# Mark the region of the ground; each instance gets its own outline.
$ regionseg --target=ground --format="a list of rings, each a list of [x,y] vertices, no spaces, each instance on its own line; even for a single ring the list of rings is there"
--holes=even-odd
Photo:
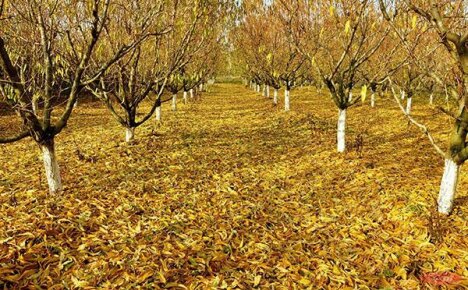
[[[350,109],[348,113],[347,154],[336,154],[336,125],[337,111],[326,92],[308,88],[293,90],[291,100],[292,112],[286,113],[272,105],[272,101],[238,84],[213,85],[200,101],[179,106],[179,113],[170,112],[169,104],[164,104],[162,126],[151,121],[136,131],[136,141],[132,144],[123,143],[125,133],[100,104],[92,103],[80,104],[67,128],[55,141],[66,191],[58,196],[48,196],[38,147],[30,139],[0,147],[0,286],[7,288],[26,288],[61,289],[65,288],[154,289],[164,288],[189,289],[427,289],[421,280],[424,274],[442,271],[468,277],[466,189],[468,176],[463,169],[454,213],[448,217],[439,216],[434,210],[444,159],[437,155],[424,135],[405,120],[393,100],[378,98],[375,109],[366,104]],[[444,146],[450,120],[428,107],[426,98],[418,97],[412,111],[421,121],[436,116],[429,124],[437,139]],[[3,131],[14,128],[12,116],[0,117]]]

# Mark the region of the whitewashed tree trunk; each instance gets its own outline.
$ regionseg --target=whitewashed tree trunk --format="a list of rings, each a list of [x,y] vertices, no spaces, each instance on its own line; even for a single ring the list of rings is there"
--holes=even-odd
[[[277,105],[278,103],[278,89],[274,89],[274,96],[273,101],[274,105]]]
[[[259,93],[260,93],[261,89],[260,85],[258,83],[256,87],[256,92]]]
[[[183,94],[184,103],[187,104],[188,102],[188,92],[186,91],[184,91]]]
[[[267,85],[266,90],[266,97],[269,98],[270,98],[270,87],[271,86]]]
[[[346,109],[339,109],[338,121],[337,128],[337,150],[340,154],[341,153],[345,152],[346,146],[345,138],[346,130]]]
[[[285,107],[285,112],[290,111],[290,91],[287,89],[285,89],[284,97]]]
[[[456,164],[453,160],[449,159],[445,159],[445,164],[443,176],[441,182],[438,200],[438,212],[449,215],[452,209],[455,197],[458,180],[460,169],[460,165]]]
[[[262,91],[263,97],[266,97],[266,86],[264,83]]]
[[[177,111],[177,94],[173,94],[172,99],[172,109],[173,111]]]
[[[430,105],[433,105],[434,97],[434,96],[431,92],[430,99]]]
[[[200,84],[199,87],[200,92],[203,92],[203,84]]]
[[[126,128],[126,135],[125,140],[126,142],[130,142],[134,140],[135,130],[135,128],[133,127],[129,128]]]
[[[351,91],[349,94],[349,102],[352,102],[353,100],[353,94]]]
[[[412,96],[411,98],[407,98],[406,114],[409,115],[411,114],[412,102]]]
[[[155,118],[157,122],[160,122],[161,120],[161,114],[162,116],[161,111],[162,111],[161,108],[162,110],[161,106],[157,106],[159,107],[156,107],[155,114]]]
[[[375,93],[372,93],[371,98],[371,107],[374,108],[375,106]]]
[[[193,88],[191,89],[190,90],[190,99],[193,100],[194,98],[194,92]]]
[[[46,176],[48,182],[49,190],[50,194],[55,194],[61,192],[63,188],[62,185],[59,166],[56,157],[54,145],[54,141],[53,140],[47,144],[41,145],[41,149],[43,154],[43,159]]]
[[[401,100],[404,100],[405,98],[405,94],[406,96],[405,91],[402,90],[401,93]]]

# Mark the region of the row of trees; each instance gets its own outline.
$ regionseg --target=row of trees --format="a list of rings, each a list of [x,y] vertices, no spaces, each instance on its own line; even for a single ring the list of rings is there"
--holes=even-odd
[[[0,102],[6,104],[21,120],[23,129],[14,136],[0,136],[0,144],[15,142],[25,138],[31,138],[41,147],[50,193],[55,194],[63,190],[59,167],[55,153],[54,139],[66,127],[79,98],[88,95],[93,95],[103,102],[110,112],[126,131],[126,141],[132,141],[135,129],[155,115],[157,120],[161,120],[161,104],[172,99],[174,111],[177,104],[176,94],[183,90],[185,99],[210,78],[216,70],[224,19],[229,9],[229,2],[209,0],[141,0],[135,1],[113,0],[14,0],[0,0]],[[166,92],[174,96],[168,98]],[[144,102],[150,105],[143,107]]]
[[[277,0],[270,2],[251,0],[242,3],[242,14],[234,33],[237,57],[241,60],[245,78],[257,89],[261,86],[275,88],[273,103],[277,104],[277,89],[285,87],[285,111],[290,109],[290,91],[292,87],[306,83],[326,88],[338,111],[337,140],[337,151],[345,152],[346,117],[350,108],[366,100],[370,92],[372,108],[376,102],[376,95],[383,95],[387,92],[393,97],[409,120],[423,130],[436,150],[446,161],[439,194],[439,211],[448,214],[452,210],[460,167],[468,157],[466,138],[468,126],[467,98],[468,72],[468,8],[464,0],[376,0],[297,1]],[[445,95],[447,105],[437,107],[453,119],[453,130],[446,150],[435,141],[426,126],[411,116],[412,97],[417,93],[427,94],[429,103],[434,104],[434,95]],[[406,107],[401,103],[406,98]]]

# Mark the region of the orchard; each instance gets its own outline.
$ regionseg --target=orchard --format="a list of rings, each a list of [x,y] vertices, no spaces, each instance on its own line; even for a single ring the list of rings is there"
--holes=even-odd
[[[468,3],[464,0],[164,0],[0,0],[0,287],[4,289],[463,289],[468,286],[467,249],[468,175],[462,168],[468,157]]]

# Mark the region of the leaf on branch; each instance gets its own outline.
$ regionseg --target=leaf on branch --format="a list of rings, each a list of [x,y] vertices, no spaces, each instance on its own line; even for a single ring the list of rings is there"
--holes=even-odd
[[[411,23],[413,31],[416,27],[417,25],[417,19],[418,21],[417,15],[413,15],[412,19],[412,23]]]
[[[361,99],[363,103],[364,103],[367,97],[367,92],[368,90],[367,85],[363,85],[361,89]]]
[[[345,33],[347,36],[350,32],[351,25],[351,21],[349,20],[348,20],[345,25]]]

